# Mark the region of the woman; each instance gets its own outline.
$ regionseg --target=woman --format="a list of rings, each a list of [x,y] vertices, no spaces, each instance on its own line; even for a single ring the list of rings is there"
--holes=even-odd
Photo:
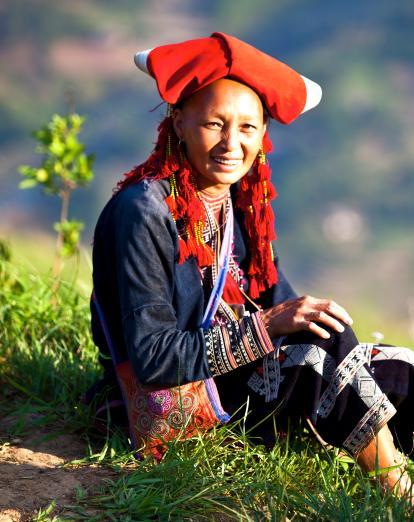
[[[396,464],[402,463],[388,426],[389,422],[406,454],[412,449],[413,418],[404,414],[412,408],[413,355],[406,349],[359,344],[351,330],[352,320],[346,310],[331,300],[297,296],[273,258],[271,242],[275,237],[271,200],[275,195],[265,154],[272,147],[265,131],[270,117],[287,124],[320,102],[320,88],[285,65],[233,37],[215,32],[211,37],[160,47],[136,55],[136,64],[155,78],[161,97],[171,105],[170,113],[160,125],[157,145],[147,161],[127,173],[99,218],[94,238],[94,292],[91,307],[94,340],[102,353],[106,374],[104,382],[118,382],[128,414],[132,440],[159,457],[169,439],[183,438],[227,420],[249,400],[251,425],[270,417],[274,412],[305,416],[324,440],[351,453],[365,470],[394,467],[389,473],[380,476],[385,486],[403,493],[412,487],[408,478]],[[274,433],[265,420],[257,432],[266,444],[274,443]]]

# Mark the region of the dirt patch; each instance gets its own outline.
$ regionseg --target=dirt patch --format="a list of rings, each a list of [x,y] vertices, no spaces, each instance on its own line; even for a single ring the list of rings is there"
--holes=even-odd
[[[43,434],[41,431],[28,437],[13,439],[0,446],[0,521],[23,522],[31,519],[41,508],[46,508],[53,499],[58,510],[66,505],[71,504],[75,496],[76,489],[80,488],[89,492],[96,490],[104,478],[114,478],[116,473],[106,468],[92,465],[77,467],[64,467],[63,465],[71,460],[85,456],[85,447],[81,440],[74,434],[59,435],[50,440],[38,441]]]

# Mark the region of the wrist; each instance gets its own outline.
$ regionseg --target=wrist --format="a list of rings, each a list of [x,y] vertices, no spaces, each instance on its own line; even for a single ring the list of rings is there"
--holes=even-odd
[[[276,333],[273,326],[272,327],[271,318],[271,309],[267,309],[269,310],[261,310],[260,312],[260,316],[263,324],[266,330],[268,335],[271,339],[276,336]]]

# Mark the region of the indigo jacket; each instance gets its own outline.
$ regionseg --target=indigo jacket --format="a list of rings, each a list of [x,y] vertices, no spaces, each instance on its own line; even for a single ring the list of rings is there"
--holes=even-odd
[[[140,382],[165,387],[224,375],[261,359],[273,349],[258,312],[251,310],[251,316],[204,330],[199,327],[208,298],[203,289],[200,272],[195,259],[191,258],[178,265],[178,238],[176,225],[164,200],[169,193],[169,180],[156,181],[144,181],[124,189],[112,197],[102,211],[95,229],[93,249],[93,281],[95,294],[105,319],[110,337],[116,353],[112,362],[104,333],[93,300],[91,304],[93,338],[100,351],[107,378],[114,380],[113,363],[118,364],[129,358]],[[263,309],[297,296],[279,268],[279,282],[262,295],[258,303]],[[234,257],[245,272],[249,259],[241,217],[235,210],[234,241]]]

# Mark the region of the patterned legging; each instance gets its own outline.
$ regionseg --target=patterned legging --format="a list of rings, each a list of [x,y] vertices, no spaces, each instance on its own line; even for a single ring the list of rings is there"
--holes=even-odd
[[[253,433],[269,444],[275,441],[274,425],[271,413],[275,413],[277,418],[305,416],[310,420],[316,430],[325,441],[335,446],[343,448],[354,455],[366,446],[385,423],[389,422],[396,443],[404,453],[410,454],[413,448],[414,413],[414,352],[407,348],[358,342],[351,328],[347,326],[342,334],[331,331],[331,339],[323,340],[307,332],[287,336],[274,356],[269,356],[253,371],[247,368],[216,379],[223,406],[231,413],[235,412],[249,396],[250,414],[248,423],[251,427],[267,417]],[[248,384],[240,386],[240,381]]]

